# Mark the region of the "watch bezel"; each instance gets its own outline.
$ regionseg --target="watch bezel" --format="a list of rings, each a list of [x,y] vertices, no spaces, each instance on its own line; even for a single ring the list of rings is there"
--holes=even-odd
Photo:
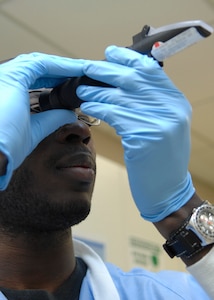
[[[189,221],[189,224],[185,227],[188,229],[190,229],[194,231],[196,235],[197,235],[201,238],[202,242],[202,245],[207,245],[213,243],[214,243],[214,225],[213,228],[213,232],[207,232],[206,227],[202,225],[201,224],[202,221],[200,219],[201,216],[207,212],[211,213],[214,220],[214,207],[212,204],[206,203],[204,204],[203,204],[199,207],[194,209],[193,212],[193,213]]]

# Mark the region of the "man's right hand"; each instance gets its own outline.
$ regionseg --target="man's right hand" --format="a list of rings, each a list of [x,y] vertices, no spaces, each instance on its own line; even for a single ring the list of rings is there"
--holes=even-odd
[[[2,153],[0,158],[1,174],[6,173],[0,179],[0,190],[4,190],[8,185],[14,169],[16,169],[38,144],[43,139],[59,127],[67,123],[75,122],[76,118],[74,112],[66,110],[54,110],[31,115],[28,89],[47,88],[51,88],[59,84],[67,78],[79,76],[83,76],[82,67],[85,60],[75,59],[71,59],[57,56],[38,53],[31,54],[23,54],[7,62],[0,65],[0,153]]]

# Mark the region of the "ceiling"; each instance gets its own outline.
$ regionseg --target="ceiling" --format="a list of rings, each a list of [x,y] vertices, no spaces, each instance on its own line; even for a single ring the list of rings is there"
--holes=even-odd
[[[214,2],[210,0],[181,0],[177,1],[169,0],[110,0],[106,1],[98,0],[35,0],[0,0],[0,35],[1,39],[0,50],[0,60],[6,59],[15,56],[20,53],[25,53],[35,51],[50,53],[80,58],[103,59],[106,46],[112,44],[123,46],[128,46],[132,44],[132,36],[139,32],[146,23],[153,27],[158,27],[172,23],[190,20],[202,20],[214,27]],[[214,123],[213,113],[214,109],[214,35],[168,59],[165,63],[164,69],[177,85],[187,96],[193,107],[192,138],[192,152],[190,164],[191,173],[214,188],[214,136],[212,130]],[[102,130],[109,134],[114,135],[113,131],[103,125]]]

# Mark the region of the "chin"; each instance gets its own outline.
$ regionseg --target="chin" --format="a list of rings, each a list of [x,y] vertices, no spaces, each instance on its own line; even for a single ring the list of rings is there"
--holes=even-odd
[[[91,203],[88,199],[82,198],[75,201],[63,200],[59,202],[46,201],[40,197],[36,199],[34,198],[30,206],[24,206],[25,202],[22,200],[19,207],[15,209],[14,204],[14,198],[11,202],[11,206],[4,213],[0,214],[0,222],[2,227],[9,232],[14,233],[27,233],[35,235],[43,233],[53,233],[53,232],[66,230],[71,227],[78,224],[87,218],[90,212],[91,207]]]
[[[85,220],[89,214],[91,206],[90,203],[84,201],[81,206],[79,202],[75,207],[76,208],[64,210],[60,210],[50,213],[41,219],[39,221],[35,227],[36,230],[39,229],[39,231],[60,231],[65,230],[78,224]]]

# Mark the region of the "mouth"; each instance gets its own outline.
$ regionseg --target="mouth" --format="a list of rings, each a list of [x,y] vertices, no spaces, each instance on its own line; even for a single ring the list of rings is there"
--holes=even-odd
[[[96,171],[96,167],[94,159],[89,154],[81,153],[83,154],[74,155],[68,156],[70,157],[65,157],[57,163],[56,168],[61,174],[61,175],[64,174],[64,176],[68,176],[69,178],[70,179],[87,183],[89,183],[93,182],[95,177]]]

